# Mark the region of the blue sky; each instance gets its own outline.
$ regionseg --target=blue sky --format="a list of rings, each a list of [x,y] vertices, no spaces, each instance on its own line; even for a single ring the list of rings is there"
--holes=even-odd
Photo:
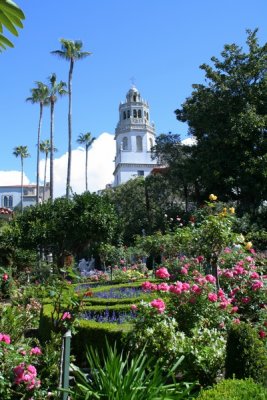
[[[91,190],[96,190],[112,179],[114,150],[112,135],[118,121],[118,105],[124,100],[133,78],[136,86],[149,103],[151,119],[155,124],[157,133],[167,132],[180,133],[183,139],[187,134],[187,127],[176,120],[174,112],[192,92],[192,84],[204,82],[204,73],[198,68],[201,63],[210,63],[211,56],[219,56],[225,43],[235,43],[245,47],[246,29],[260,28],[258,34],[261,45],[267,41],[267,0],[225,0],[221,1],[207,0],[137,0],[133,1],[113,0],[49,0],[43,1],[15,0],[25,13],[26,19],[18,38],[9,37],[16,46],[0,54],[1,63],[0,72],[0,130],[1,134],[0,163],[0,185],[19,179],[20,163],[12,154],[14,146],[28,145],[31,157],[25,161],[25,181],[34,182],[36,166],[36,147],[39,106],[26,103],[25,99],[30,96],[30,89],[35,86],[35,81],[47,82],[48,75],[55,72],[59,80],[67,81],[69,64],[49,53],[60,48],[59,38],[83,40],[84,50],[93,52],[91,56],[75,64],[73,80],[73,139],[74,159],[72,183],[75,191],[84,191],[84,174],[78,161],[85,156],[76,143],[78,134],[90,131],[98,139],[91,151]],[[67,145],[67,97],[59,100],[55,108],[55,138],[58,181],[65,185],[64,179]],[[45,109],[42,139],[49,138],[49,109]]]

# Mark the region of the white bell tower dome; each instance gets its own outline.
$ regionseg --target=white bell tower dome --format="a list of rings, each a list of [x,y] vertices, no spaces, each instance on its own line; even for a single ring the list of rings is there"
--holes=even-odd
[[[158,163],[151,159],[151,149],[155,144],[155,129],[154,124],[150,122],[149,104],[141,98],[140,94],[134,85],[132,88],[127,92],[125,101],[119,105],[119,121],[115,130],[116,150],[114,177],[114,186],[117,186],[137,176],[147,176]]]

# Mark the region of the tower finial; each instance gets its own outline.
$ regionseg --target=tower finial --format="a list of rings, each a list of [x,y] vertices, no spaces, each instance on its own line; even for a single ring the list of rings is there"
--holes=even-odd
[[[133,89],[135,86],[135,78],[133,75],[130,79],[132,86]]]

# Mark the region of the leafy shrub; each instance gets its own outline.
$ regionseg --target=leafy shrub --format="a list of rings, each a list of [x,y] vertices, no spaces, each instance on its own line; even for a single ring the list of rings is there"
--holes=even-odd
[[[251,379],[242,380],[234,379],[232,380],[228,379],[222,381],[209,390],[203,390],[197,398],[199,400],[252,400],[263,400],[267,398],[267,389],[260,385],[256,383]]]
[[[229,329],[226,348],[226,372],[225,374],[226,378],[230,378],[235,377],[239,379],[248,378],[250,377],[259,383],[266,382],[267,374],[267,352],[263,343],[258,336],[258,332],[247,323],[242,322],[239,324],[234,325]]]

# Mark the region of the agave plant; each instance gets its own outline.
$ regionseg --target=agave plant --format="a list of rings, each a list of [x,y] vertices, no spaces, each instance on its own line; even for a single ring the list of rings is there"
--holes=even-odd
[[[77,400],[101,399],[102,400],[174,400],[188,399],[193,384],[175,383],[174,372],[184,357],[181,357],[169,372],[164,376],[160,367],[159,363],[149,358],[145,353],[145,349],[137,356],[133,358],[127,353],[118,351],[116,345],[112,347],[107,342],[105,355],[101,354],[96,350],[90,347],[87,352],[87,358],[89,370],[89,374],[84,373],[81,369],[73,365],[71,366],[72,372],[75,378],[75,386],[72,391],[72,399]]]

